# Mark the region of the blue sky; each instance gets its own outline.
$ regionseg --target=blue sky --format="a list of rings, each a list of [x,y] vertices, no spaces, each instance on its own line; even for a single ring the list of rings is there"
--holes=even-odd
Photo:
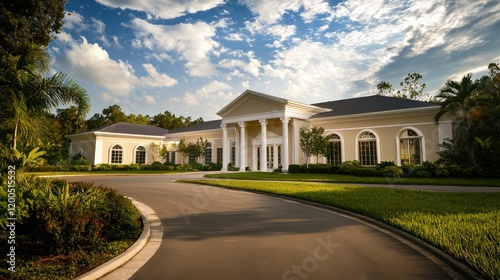
[[[426,93],[434,94],[448,79],[460,79],[465,73],[474,73],[475,78],[482,76],[489,62],[500,62],[500,0],[435,0],[417,1],[395,0],[358,0],[336,1],[308,0],[202,0],[67,0],[64,30],[49,46],[52,72],[62,71],[68,74],[87,90],[92,102],[92,110],[88,117],[113,104],[119,104],[125,113],[156,115],[167,110],[175,114],[208,120],[218,119],[215,113],[247,89],[307,103],[321,102],[373,94],[375,85],[381,81],[391,82],[396,90],[408,73],[421,73],[427,86]]]

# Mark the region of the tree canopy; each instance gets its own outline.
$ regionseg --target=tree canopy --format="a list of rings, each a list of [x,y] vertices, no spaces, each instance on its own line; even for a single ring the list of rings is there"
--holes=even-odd
[[[25,52],[31,45],[44,46],[48,46],[54,35],[61,31],[65,14],[64,8],[67,0],[46,0],[42,1],[34,0],[1,0],[0,5],[0,48],[9,53],[16,55]]]

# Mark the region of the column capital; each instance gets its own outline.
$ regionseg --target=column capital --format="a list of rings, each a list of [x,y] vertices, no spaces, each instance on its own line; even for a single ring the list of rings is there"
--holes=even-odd
[[[242,128],[243,128],[247,125],[246,124],[243,120],[242,122],[239,122],[238,125]]]
[[[283,124],[287,124],[292,120],[288,117],[281,117],[280,120],[281,120]]]
[[[267,126],[267,120],[265,119],[260,119],[259,121],[261,125],[265,126],[266,124]]]
[[[220,127],[223,129],[227,129],[227,125],[224,123],[225,124],[221,124]]]

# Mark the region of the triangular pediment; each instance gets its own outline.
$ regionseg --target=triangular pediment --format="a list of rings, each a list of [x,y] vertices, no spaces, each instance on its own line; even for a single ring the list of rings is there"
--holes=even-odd
[[[306,119],[314,114],[330,111],[332,109],[327,109],[294,101],[266,94],[249,90],[247,90],[234,100],[219,111],[217,114],[224,119],[235,119],[246,116],[250,116],[267,115],[277,113],[273,116],[288,117],[297,117]]]
[[[226,106],[217,113],[217,114],[223,118],[228,118],[244,116],[249,115],[256,115],[264,113],[274,112],[279,111],[284,111],[288,100],[249,90],[247,90]]]

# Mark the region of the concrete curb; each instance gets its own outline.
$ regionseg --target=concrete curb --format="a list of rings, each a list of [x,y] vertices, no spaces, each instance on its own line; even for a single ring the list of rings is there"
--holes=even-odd
[[[100,278],[107,274],[112,272],[122,266],[129,261],[141,251],[146,245],[150,239],[151,235],[151,218],[156,216],[153,210],[144,204],[141,203],[132,198],[128,197],[140,212],[144,228],[140,236],[136,242],[123,253],[101,265],[90,271],[73,279],[76,280],[92,280]]]

